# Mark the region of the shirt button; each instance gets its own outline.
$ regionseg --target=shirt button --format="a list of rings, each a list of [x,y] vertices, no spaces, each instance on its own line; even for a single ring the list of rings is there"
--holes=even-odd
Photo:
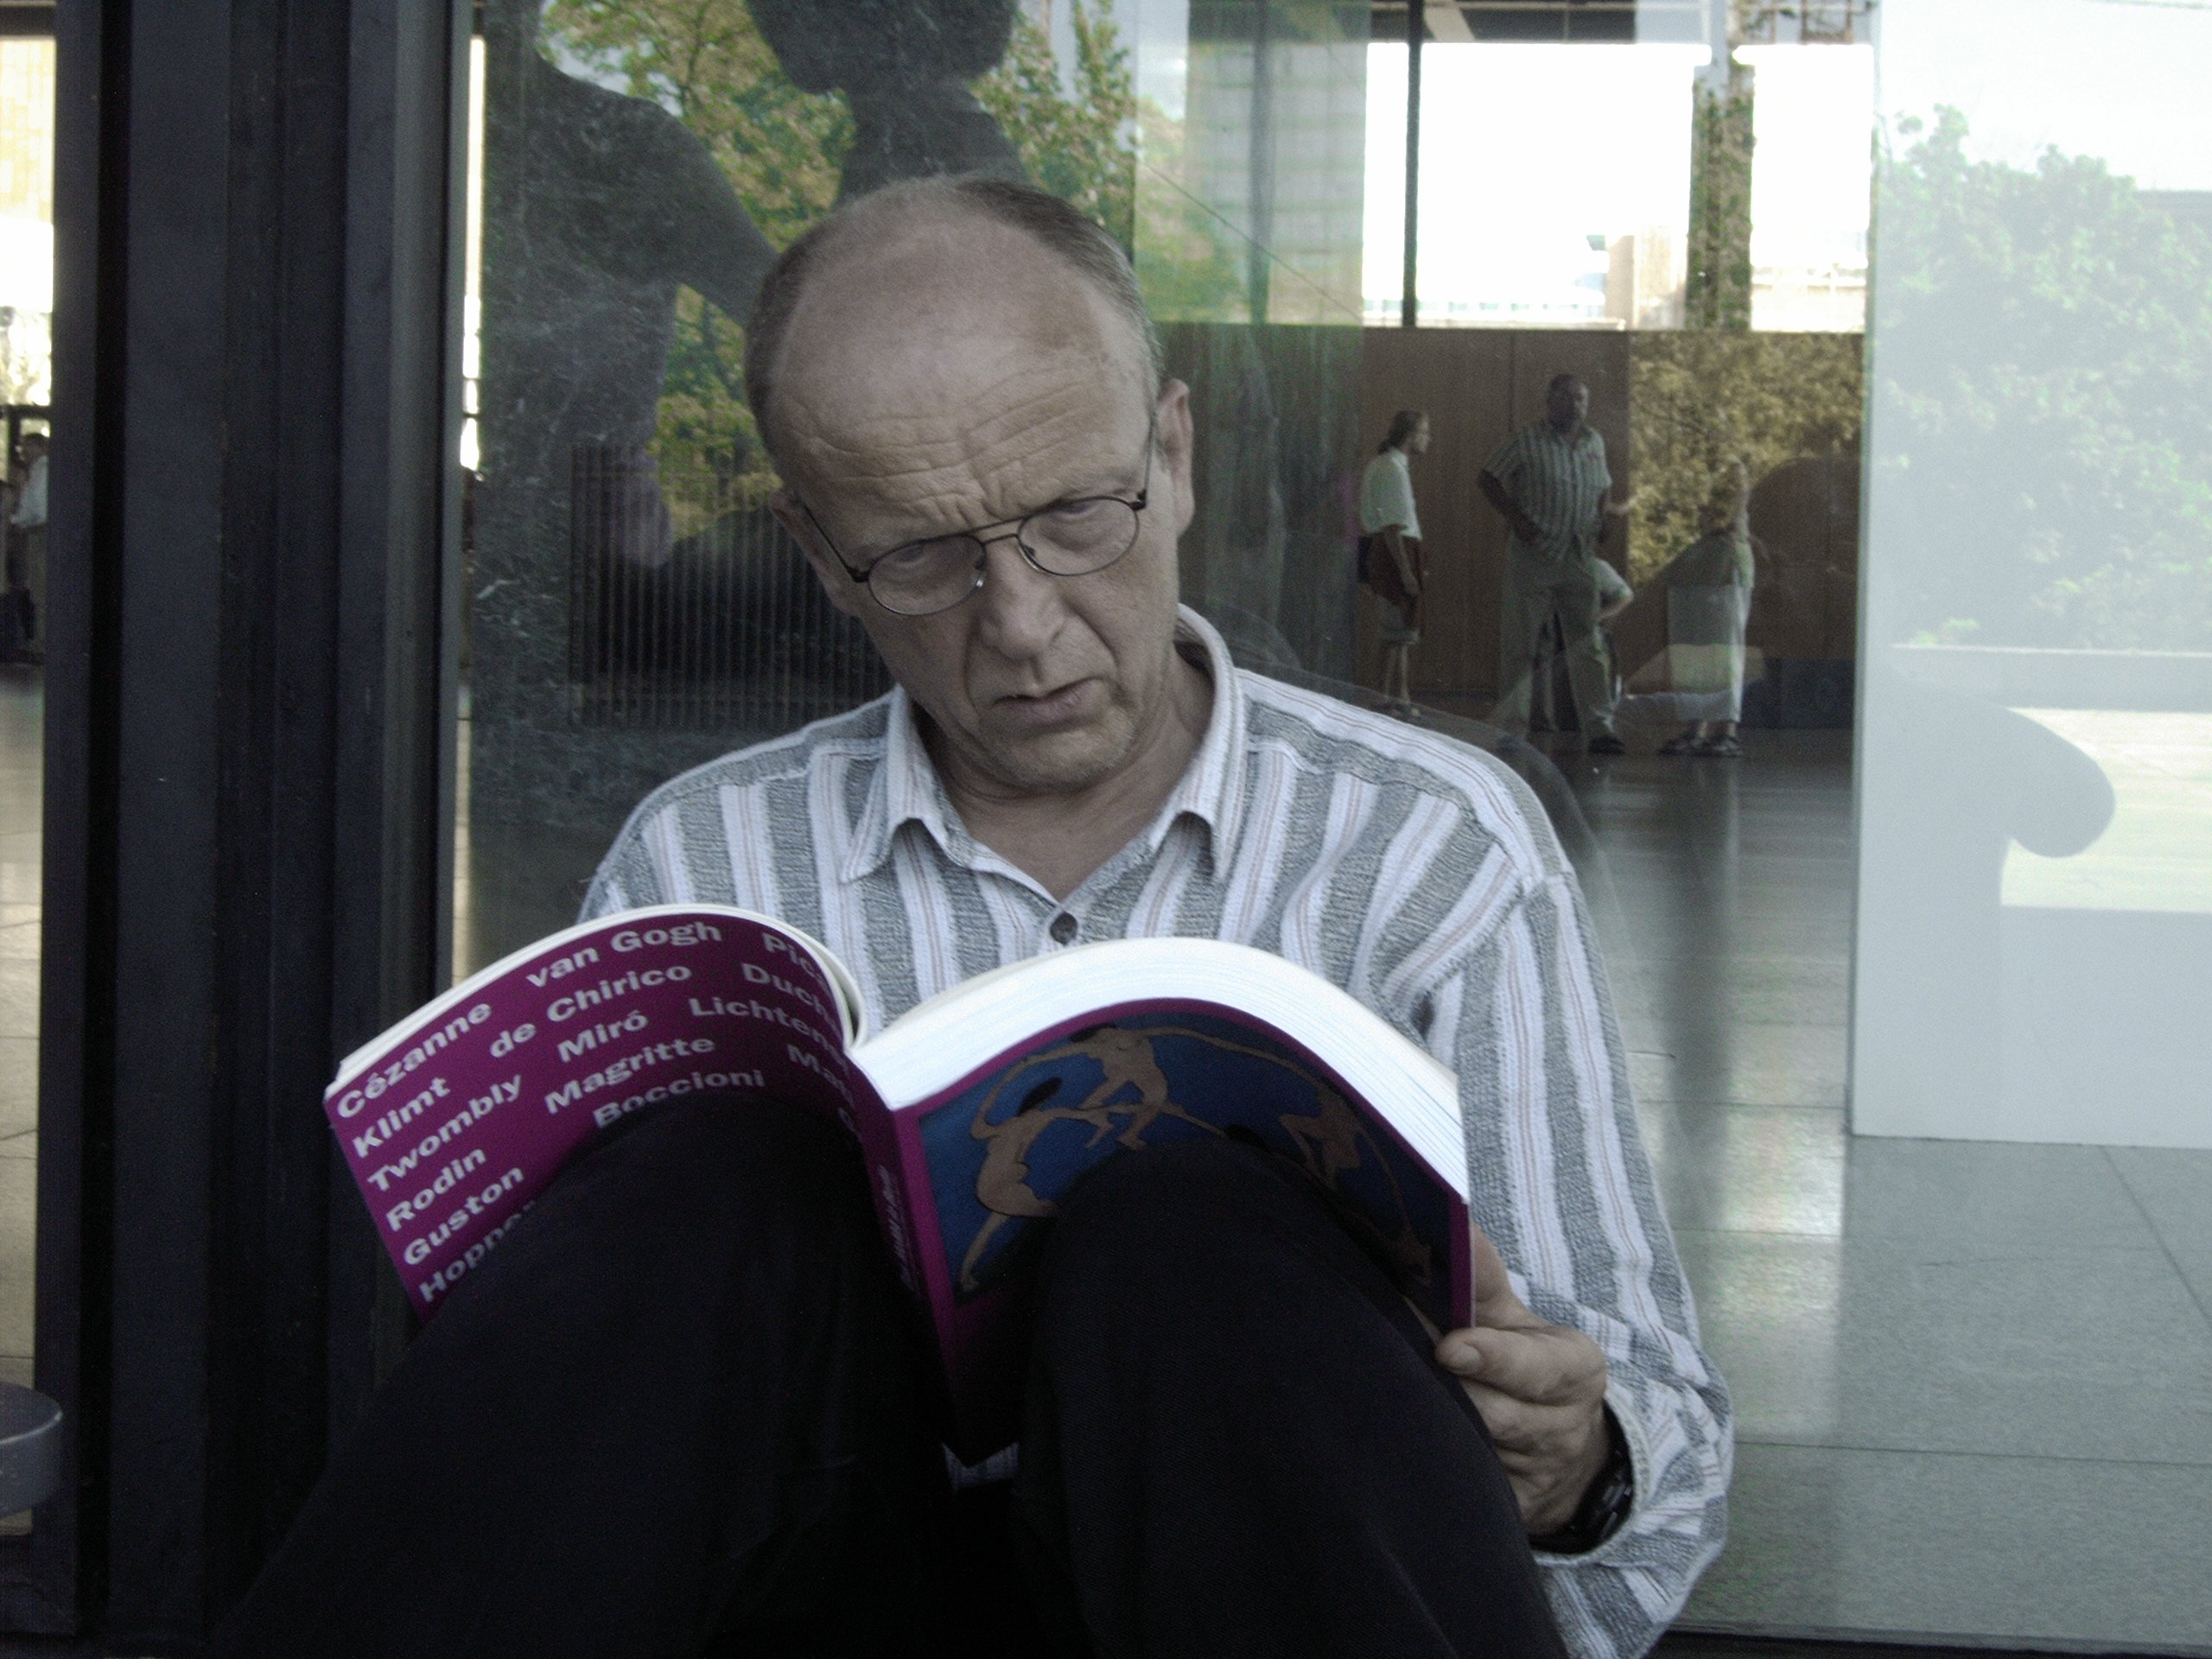
[[[1056,943],[1065,945],[1072,943],[1079,933],[1080,923],[1073,914],[1064,912],[1055,917],[1050,925],[1049,931],[1052,938]]]

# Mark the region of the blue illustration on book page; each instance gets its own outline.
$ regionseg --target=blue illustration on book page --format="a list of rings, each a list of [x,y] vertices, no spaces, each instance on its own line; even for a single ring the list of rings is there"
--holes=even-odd
[[[1036,1224],[1057,1213],[1058,1198],[1086,1171],[1111,1156],[1219,1134],[1265,1147],[1300,1167],[1326,1192],[1350,1229],[1424,1306],[1444,1295],[1450,1205],[1438,1180],[1386,1132],[1374,1128],[1332,1083],[1263,1032],[1213,1014],[1179,1012],[1127,1017],[1046,1040],[1010,1065],[925,1114],[920,1127],[949,1272],[957,1300],[967,1301],[1020,1270],[1043,1238]]]

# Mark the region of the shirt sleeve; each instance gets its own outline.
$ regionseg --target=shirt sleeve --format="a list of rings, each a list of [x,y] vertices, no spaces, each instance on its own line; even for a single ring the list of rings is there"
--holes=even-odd
[[[1516,1292],[1541,1319],[1585,1332],[1606,1356],[1609,1405],[1621,1426],[1634,1465],[1634,1505],[1616,1534],[1589,1554],[1537,1556],[1548,1596],[1569,1649],[1579,1659],[1631,1659],[1649,1649],[1683,1605],[1698,1574],[1722,1548],[1732,1446],[1730,1398],[1701,1349],[1694,1306],[1659,1202],[1636,1121],[1617,1021],[1580,894],[1572,875],[1561,871],[1531,887],[1435,995],[1432,1046],[1459,1076],[1474,1217],[1502,1253]]]
[[[666,824],[650,800],[634,811],[596,869],[580,908],[578,921],[586,922],[625,911],[671,901],[671,884],[668,878]]]
[[[1591,561],[1592,574],[1602,604],[1611,604],[1632,599],[1634,591],[1607,559],[1593,556]]]
[[[1409,480],[1404,469],[1388,454],[1378,455],[1369,462],[1362,482],[1362,531],[1371,534],[1392,524],[1417,536],[1417,524]]]

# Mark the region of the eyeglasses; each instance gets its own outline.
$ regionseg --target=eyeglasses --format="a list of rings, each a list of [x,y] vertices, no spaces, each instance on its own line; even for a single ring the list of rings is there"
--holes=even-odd
[[[1134,545],[1147,505],[1157,419],[1148,422],[1142,483],[1134,499],[1114,496],[1080,497],[1058,501],[1020,518],[902,544],[877,557],[865,570],[853,567],[802,500],[809,522],[854,582],[866,585],[878,603],[896,615],[923,616],[944,612],[961,604],[984,584],[987,549],[994,542],[1012,538],[1027,563],[1040,573],[1065,578],[1096,574],[1117,562]]]

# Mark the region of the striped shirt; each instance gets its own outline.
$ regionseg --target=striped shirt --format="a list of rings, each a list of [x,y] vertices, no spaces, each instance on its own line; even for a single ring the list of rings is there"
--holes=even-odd
[[[1510,1268],[1514,1288],[1541,1317],[1586,1332],[1611,1367],[1607,1397],[1634,1460],[1635,1504],[1619,1531],[1588,1554],[1537,1558],[1570,1651],[1595,1659],[1639,1654],[1653,1642],[1722,1543],[1732,1449],[1728,1396],[1700,1349],[1694,1313],[1638,1135],[1612,1004],[1578,885],[1533,795],[1510,770],[1455,741],[1235,669],[1217,632],[1185,608],[1179,643],[1215,685],[1210,725],[1186,772],[1148,827],[1064,901],[968,834],[927,756],[905,691],[684,773],[642,803],[602,863],[584,903],[587,918],[664,901],[733,903],[779,916],[823,939],[855,973],[872,1028],[972,975],[1084,940],[1170,935],[1224,938],[1280,953],[1344,988],[1459,1075],[1473,1212]]]
[[[1532,546],[1515,532],[1511,538],[1512,550],[1546,562],[1563,563],[1594,550],[1603,523],[1599,499],[1612,485],[1601,435],[1587,425],[1573,440],[1563,437],[1547,420],[1537,420],[1510,436],[1491,456],[1482,469],[1503,484],[1511,499],[1544,533],[1541,540]]]

